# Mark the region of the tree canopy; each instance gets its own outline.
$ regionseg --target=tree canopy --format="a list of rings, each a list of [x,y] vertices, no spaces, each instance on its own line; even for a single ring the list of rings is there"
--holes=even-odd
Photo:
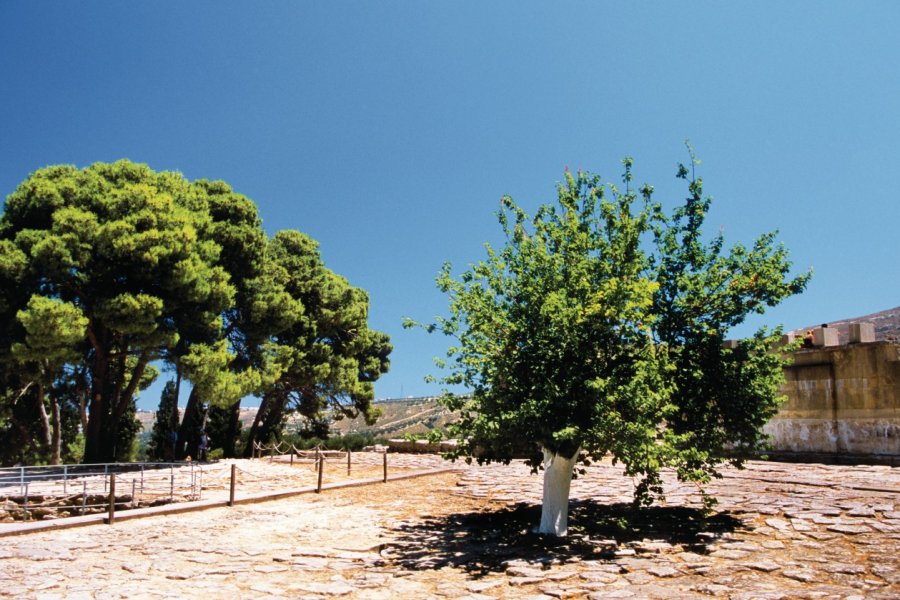
[[[79,416],[85,436],[84,460],[92,462],[120,459],[127,456],[133,432],[134,397],[159,374],[152,364],[161,362],[176,372],[175,397],[182,378],[192,382],[189,433],[198,435],[197,407],[236,406],[248,394],[266,395],[289,370],[302,368],[314,335],[296,331],[299,323],[318,318],[317,310],[333,311],[329,318],[353,323],[341,344],[332,347],[334,360],[345,368],[339,379],[318,371],[310,382],[329,385],[329,394],[349,407],[370,411],[371,382],[387,369],[390,346],[385,335],[367,330],[367,296],[342,280],[355,302],[326,307],[314,306],[300,288],[324,284],[309,272],[292,273],[284,255],[303,248],[279,246],[279,239],[307,238],[298,232],[284,231],[270,239],[262,228],[255,204],[220,181],[187,181],[180,173],[153,171],[146,166],[123,160],[112,164],[98,163],[80,170],[70,166],[52,166],[33,173],[7,198],[0,221],[0,378],[0,436],[39,448],[34,460],[59,461],[60,439],[46,433],[60,430],[60,412]],[[369,362],[370,353],[382,357],[376,369]],[[33,444],[36,430],[44,444]]]
[[[653,198],[652,186],[633,187],[632,161],[626,158],[622,186],[604,182],[594,174],[566,172],[555,204],[542,205],[532,219],[508,197],[503,198],[498,216],[506,241],[501,249],[487,248],[487,257],[456,278],[447,264],[438,278],[438,287],[450,296],[450,314],[425,327],[456,338],[443,365],[451,369],[443,382],[471,390],[471,396],[446,395],[444,402],[462,416],[449,432],[462,441],[455,455],[505,461],[524,453],[533,465],[547,468],[541,532],[565,533],[565,503],[547,486],[560,489],[566,499],[574,460],[597,460],[608,454],[624,464],[626,473],[640,478],[635,500],[645,504],[661,493],[659,471],[672,466],[682,480],[706,482],[724,460],[738,464],[763,442],[760,428],[777,409],[783,359],[775,349],[781,330],[761,330],[732,349],[722,344],[731,327],[804,288],[810,274],[791,277],[786,249],[775,244],[775,234],[762,235],[750,249],[738,244],[725,251],[722,233],[704,242],[701,229],[711,200],[703,196],[702,180],[693,176],[693,166],[679,166],[678,176],[688,182],[688,198],[669,214]]]

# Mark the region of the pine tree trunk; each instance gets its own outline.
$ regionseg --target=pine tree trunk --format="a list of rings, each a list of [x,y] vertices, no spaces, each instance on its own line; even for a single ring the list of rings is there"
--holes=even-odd
[[[109,384],[109,359],[95,343],[95,356],[91,371],[91,384],[87,426],[84,430],[85,444],[84,455],[82,461],[86,464],[108,462],[111,454],[107,436],[107,429],[109,417],[109,399],[111,395],[111,390]]]
[[[243,458],[252,458],[254,451],[254,443],[258,441],[258,434],[265,414],[269,409],[271,402],[271,394],[269,393],[263,395],[249,432],[247,441],[243,451]]]
[[[241,426],[240,413],[241,400],[240,399],[231,405],[230,409],[231,413],[226,438],[223,444],[223,455],[227,458],[234,458],[237,456],[236,451],[236,447],[240,437]]]
[[[567,536],[568,504],[573,468],[578,456],[578,450],[569,458],[551,452],[543,447],[544,463],[544,470],[543,497],[541,521],[537,533],[561,536]]]
[[[61,464],[61,422],[59,401],[55,398],[51,398],[52,420],[51,462],[50,465],[57,465]]]
[[[178,435],[178,441],[175,459],[183,459],[189,456],[196,456],[197,445],[199,441],[200,429],[202,422],[202,409],[200,395],[196,387],[193,387],[189,396]]]
[[[43,384],[39,382],[36,388],[36,408],[39,418],[41,430],[41,437],[42,443],[47,451],[51,451],[52,441],[51,429],[49,420],[44,403],[44,388]]]

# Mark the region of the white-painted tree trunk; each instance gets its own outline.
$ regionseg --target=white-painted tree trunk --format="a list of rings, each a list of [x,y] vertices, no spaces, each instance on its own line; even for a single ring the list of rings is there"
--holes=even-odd
[[[543,456],[544,476],[542,514],[538,533],[560,536],[566,536],[567,532],[568,504],[573,468],[578,456],[578,451],[569,459],[543,448]]]

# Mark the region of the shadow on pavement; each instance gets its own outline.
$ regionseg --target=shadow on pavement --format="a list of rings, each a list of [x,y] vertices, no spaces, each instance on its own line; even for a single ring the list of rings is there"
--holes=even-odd
[[[570,503],[568,536],[562,539],[531,532],[540,520],[540,506],[523,504],[492,511],[460,513],[439,517],[426,517],[421,521],[405,525],[397,531],[398,538],[383,551],[382,555],[402,567],[413,570],[436,569],[446,566],[462,569],[475,576],[506,571],[510,561],[524,561],[538,568],[575,561],[604,559],[614,563],[632,547],[640,551],[653,551],[647,543],[660,542],[680,545],[699,554],[705,552],[707,544],[724,534],[742,528],[741,520],[727,513],[704,514],[700,509],[681,507],[655,507],[636,509],[630,504],[598,504],[587,501],[574,501]]]

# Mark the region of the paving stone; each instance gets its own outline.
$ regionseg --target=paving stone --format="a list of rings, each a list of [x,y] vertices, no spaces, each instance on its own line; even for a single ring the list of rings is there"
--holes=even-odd
[[[506,569],[506,574],[512,577],[521,577],[543,579],[548,574],[545,570],[527,566],[511,566]]]
[[[716,549],[711,555],[718,559],[735,560],[746,558],[749,554],[748,552],[739,550],[730,550],[726,549],[720,550]]]
[[[358,497],[346,492],[336,504],[326,494],[184,515],[121,522],[114,527],[77,529],[5,539],[0,544],[0,598],[82,597],[95,599],[127,597],[180,598],[188,588],[197,597],[305,598],[358,597],[362,599],[532,597],[544,599],[564,597],[707,598],[840,598],[856,595],[872,598],[897,598],[900,545],[900,519],[894,503],[841,486],[840,481],[871,487],[900,484],[900,472],[821,465],[785,465],[751,462],[737,479],[726,468],[724,479],[711,482],[709,490],[720,498],[719,516],[734,520],[734,530],[719,527],[672,540],[651,528],[630,538],[628,532],[616,542],[603,530],[581,538],[576,512],[570,520],[573,552],[566,546],[548,546],[544,556],[532,555],[527,537],[502,549],[513,554],[503,568],[487,551],[493,542],[488,538],[472,544],[492,526],[446,525],[436,531],[422,525],[450,512],[443,505],[478,500],[479,511],[498,510],[496,499],[540,503],[540,482],[519,462],[464,470],[460,479],[444,478],[446,491],[418,481],[402,488],[408,496],[386,494],[377,504],[367,498],[385,487],[358,488]],[[620,469],[601,463],[573,483],[572,500],[602,510],[630,502],[631,484]],[[700,508],[699,496],[664,471],[669,506]],[[796,485],[800,482],[836,482],[829,488]],[[487,577],[474,580],[472,573],[486,565]],[[421,512],[405,509],[411,501],[422,503]],[[610,555],[591,554],[591,549],[610,551]],[[298,586],[315,584],[324,587],[310,590]],[[767,484],[751,479],[765,475]],[[837,532],[834,527],[861,528]]]
[[[900,569],[895,566],[881,564],[883,565],[876,565],[871,568],[871,572],[875,575],[883,579],[890,584],[900,584]]]
[[[647,569],[647,572],[657,577],[664,578],[673,577],[681,573],[676,569],[670,566],[654,566]]]
[[[344,582],[329,582],[325,583],[312,582],[308,583],[303,583],[296,586],[297,589],[327,596],[344,596],[352,593],[357,589],[352,586]]]
[[[625,589],[617,589],[619,590],[614,590],[594,592],[588,595],[588,600],[600,600],[618,598],[631,598],[636,597],[636,592]]]
[[[729,586],[711,583],[703,583],[692,587],[691,589],[700,593],[716,597],[724,597],[735,589]]]
[[[583,580],[589,582],[595,582],[605,584],[609,584],[618,580],[620,576],[617,574],[607,572],[595,571],[584,571],[579,574],[579,577]]]
[[[840,523],[836,523],[826,527],[827,530],[833,532],[854,535],[864,533],[868,533],[872,531],[872,529],[865,525]]]
[[[875,508],[866,506],[862,506],[849,510],[847,513],[848,516],[855,517],[875,517]]]
[[[532,577],[514,576],[510,576],[507,581],[510,585],[515,586],[522,586],[531,585],[544,582],[545,580],[540,577]]]
[[[854,574],[861,574],[866,572],[866,568],[864,566],[856,564],[838,563],[828,564],[823,566],[824,570],[831,573]]]
[[[759,571],[766,572],[766,573],[775,571],[781,568],[780,565],[772,561],[755,561],[751,562],[746,562],[740,563],[740,565],[753,570]]]
[[[505,585],[504,580],[484,580],[482,581],[478,581],[467,584],[466,587],[470,592],[480,593],[489,590]]]
[[[555,598],[563,599],[574,598],[582,597],[586,594],[587,590],[582,588],[576,587],[561,586],[556,584],[545,584],[538,587],[542,594]]]
[[[765,520],[767,525],[777,530],[782,531],[790,531],[792,527],[791,523],[782,519],[776,518],[769,518]]]

